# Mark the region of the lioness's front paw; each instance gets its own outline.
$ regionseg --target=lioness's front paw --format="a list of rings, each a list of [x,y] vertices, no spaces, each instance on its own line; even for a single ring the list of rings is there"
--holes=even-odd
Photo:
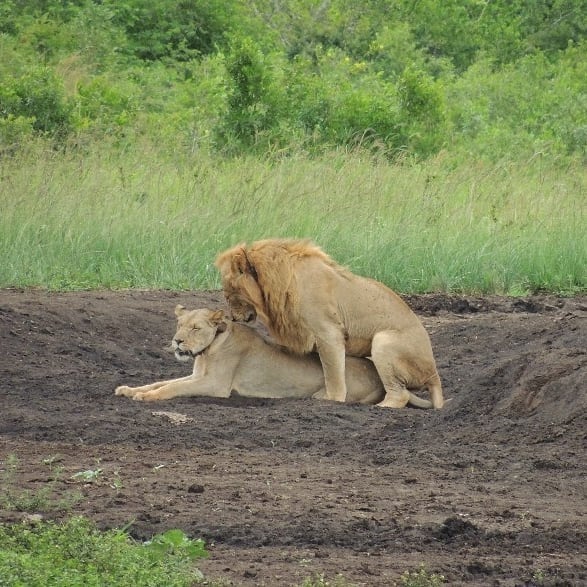
[[[132,399],[136,401],[153,401],[157,399],[154,395],[148,392],[139,392],[135,394],[134,395]]]
[[[132,398],[135,394],[134,390],[128,386],[120,386],[115,389],[115,395],[120,396],[118,395],[123,395],[123,396]]]

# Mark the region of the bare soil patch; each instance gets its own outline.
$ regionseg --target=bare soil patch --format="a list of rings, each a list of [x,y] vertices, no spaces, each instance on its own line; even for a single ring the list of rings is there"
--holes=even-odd
[[[587,298],[534,297],[523,299],[488,297],[415,296],[407,298],[430,332],[448,403],[443,411],[393,410],[308,400],[178,399],[149,405],[114,396],[117,384],[140,384],[187,374],[191,366],[176,362],[167,348],[175,327],[173,308],[178,302],[190,307],[225,307],[220,292],[57,292],[4,290],[0,292],[0,475],[9,454],[19,457],[18,490],[39,490],[53,477],[47,459],[63,470],[54,488],[54,499],[81,490],[84,498],[67,512],[44,512],[47,519],[79,512],[95,520],[102,529],[130,525],[130,533],[140,540],[174,527],[206,540],[211,556],[199,566],[210,578],[224,578],[233,585],[294,585],[318,572],[331,579],[338,573],[357,585],[393,585],[403,572],[424,563],[428,571],[443,574],[450,585],[583,585],[587,583],[586,437],[587,395]],[[85,483],[71,479],[76,472],[100,469],[98,479]],[[23,512],[0,510],[0,522],[22,520]]]

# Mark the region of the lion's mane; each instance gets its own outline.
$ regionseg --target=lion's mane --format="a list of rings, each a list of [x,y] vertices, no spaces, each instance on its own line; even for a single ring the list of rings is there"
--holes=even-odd
[[[262,310],[268,318],[271,331],[276,339],[296,353],[308,353],[314,348],[315,340],[312,327],[306,324],[305,318],[300,309],[299,288],[305,285],[298,282],[298,272],[295,267],[302,259],[315,258],[342,275],[348,275],[346,270],[333,261],[322,249],[309,240],[277,239],[268,239],[255,242],[246,252],[249,262],[255,269],[257,282],[263,296],[264,306]]]

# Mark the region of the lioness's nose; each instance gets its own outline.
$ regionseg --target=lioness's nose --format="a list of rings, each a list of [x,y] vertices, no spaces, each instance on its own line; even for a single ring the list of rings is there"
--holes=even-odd
[[[178,347],[180,345],[184,342],[183,341],[182,339],[174,338],[174,341]]]

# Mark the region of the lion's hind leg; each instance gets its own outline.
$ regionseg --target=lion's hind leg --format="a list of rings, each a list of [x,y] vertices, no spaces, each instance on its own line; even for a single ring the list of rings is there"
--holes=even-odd
[[[381,331],[374,335],[371,354],[373,362],[383,383],[385,391],[385,397],[378,405],[383,407],[402,408],[411,403],[419,407],[442,407],[442,391],[430,349],[430,357],[426,357],[427,345],[422,349],[422,341],[416,336],[415,341],[407,342],[405,333],[400,334],[393,331]],[[432,403],[425,400],[420,400],[409,391],[408,387],[414,389],[427,386],[432,396]]]
[[[398,339],[398,335],[394,332],[388,331],[383,331],[375,334],[372,344],[371,354],[373,362],[382,381],[385,391],[385,397],[377,405],[382,407],[397,408],[404,408],[408,403],[410,398],[410,394],[405,384],[405,373],[408,367],[403,362],[401,348],[401,343]]]
[[[322,400],[327,400],[329,399],[327,394],[326,391],[325,387],[324,387],[319,390],[320,391],[315,392],[312,396],[313,399]]]
[[[384,385],[386,392],[384,399],[375,405],[380,407],[397,408],[403,408],[409,403],[410,397],[410,393],[404,388],[403,390],[400,386],[394,387]]]

